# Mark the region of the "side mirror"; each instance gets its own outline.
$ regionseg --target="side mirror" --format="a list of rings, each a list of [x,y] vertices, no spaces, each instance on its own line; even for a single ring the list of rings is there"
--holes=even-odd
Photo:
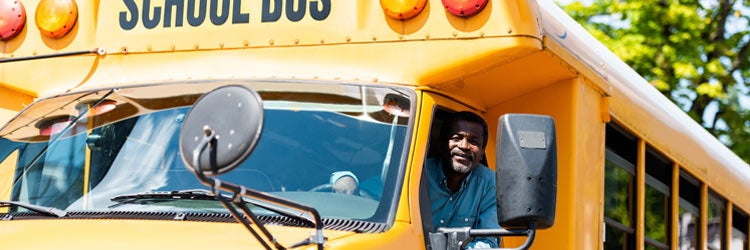
[[[534,227],[540,229],[549,228],[554,224],[557,186],[557,160],[555,127],[553,119],[548,116],[521,114],[507,114],[499,117],[496,154],[496,188],[498,219],[499,223],[505,228]]]
[[[231,170],[237,166],[247,158],[254,149],[259,140],[263,125],[263,109],[260,96],[254,91],[240,85],[231,85],[218,88],[200,97],[189,111],[182,125],[179,144],[180,152],[183,160],[189,170],[207,177],[215,176]],[[203,150],[207,145],[211,145],[207,150]]]

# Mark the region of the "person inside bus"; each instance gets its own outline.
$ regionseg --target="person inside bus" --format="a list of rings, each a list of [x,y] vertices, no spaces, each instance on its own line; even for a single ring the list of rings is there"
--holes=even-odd
[[[483,158],[488,138],[488,130],[485,121],[479,116],[470,112],[457,112],[446,122],[441,133],[439,145],[439,156],[428,158],[425,164],[429,186],[429,192],[434,228],[441,228],[470,227],[474,229],[499,229],[497,216],[495,184],[495,173],[480,162]],[[499,247],[497,238],[491,237],[476,237],[466,248],[495,248]]]
[[[352,172],[348,171],[338,171],[333,173],[332,172],[329,182],[331,184],[333,192],[342,194],[353,195],[358,194],[359,188],[359,182],[357,177]]]

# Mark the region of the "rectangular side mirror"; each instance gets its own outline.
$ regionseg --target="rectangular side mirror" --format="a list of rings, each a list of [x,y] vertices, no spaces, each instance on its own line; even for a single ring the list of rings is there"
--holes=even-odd
[[[531,226],[541,229],[548,228],[554,225],[557,183],[557,160],[555,127],[554,120],[548,116],[523,114],[507,114],[499,117],[496,153],[496,191],[498,218],[499,223],[506,228],[527,228]]]

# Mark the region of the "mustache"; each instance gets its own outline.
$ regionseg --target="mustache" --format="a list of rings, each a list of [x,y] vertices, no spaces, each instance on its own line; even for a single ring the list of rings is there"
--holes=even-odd
[[[454,148],[450,150],[450,152],[451,156],[460,155],[467,158],[470,161],[474,161],[474,160],[476,156],[471,151],[467,152],[464,151],[458,148]]]

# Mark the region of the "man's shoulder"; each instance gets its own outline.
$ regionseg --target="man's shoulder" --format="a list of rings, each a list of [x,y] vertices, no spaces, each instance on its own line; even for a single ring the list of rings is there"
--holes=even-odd
[[[476,176],[484,181],[488,181],[494,183],[495,181],[495,172],[486,166],[482,164],[479,164],[473,171]]]
[[[440,164],[440,159],[437,157],[431,157],[426,159],[425,164],[428,168],[437,168]]]

